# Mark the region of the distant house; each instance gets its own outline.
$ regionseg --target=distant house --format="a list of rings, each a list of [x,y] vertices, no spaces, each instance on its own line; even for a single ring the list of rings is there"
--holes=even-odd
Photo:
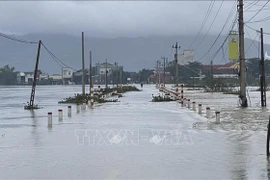
[[[62,75],[58,74],[51,74],[53,75],[49,75],[49,77],[52,81],[53,86],[54,85],[58,85],[62,84]]]
[[[17,72],[17,83],[20,84],[31,84],[33,82],[34,76],[34,72]]]
[[[74,72],[73,68],[69,67],[66,67],[62,68],[62,79],[64,84],[70,84],[72,81],[73,74]]]
[[[101,75],[105,75],[106,71],[106,68],[108,73],[107,75],[110,75],[113,71],[117,69],[117,66],[115,64],[107,63],[109,62],[105,63],[107,62],[96,65],[98,66],[98,71],[97,73]]]
[[[165,76],[164,77],[164,72],[157,73],[155,70],[152,75],[149,76],[148,81],[151,83],[156,83],[154,84],[161,82],[159,83],[163,83],[165,80],[165,83],[171,83],[171,82],[173,78],[170,73],[171,72],[165,72]]]
[[[28,84],[33,82],[34,78],[34,72],[24,72],[25,76],[25,83]]]
[[[17,72],[17,83],[20,84],[25,84],[25,73],[23,72]]]
[[[48,80],[49,79],[49,75],[46,73],[42,73],[41,75],[40,73],[38,78],[40,81],[44,80]]]
[[[115,78],[116,77],[112,77],[114,72],[118,70],[120,72],[124,71],[123,70],[123,66],[117,65],[118,64],[113,64],[106,62],[108,63],[104,62],[106,63],[97,63],[96,66],[96,73],[92,75],[94,84],[95,83],[105,83],[106,69],[107,69],[108,84],[109,83],[114,83],[116,81]]]
[[[34,76],[34,72],[17,72],[17,83],[20,84],[32,84],[33,82]],[[41,73],[43,74],[36,74],[38,75],[37,80],[40,81],[48,80],[49,79],[49,75],[45,73]]]
[[[72,82],[74,82],[76,84],[82,84],[82,70],[77,70],[79,71],[73,72]],[[87,69],[85,69],[84,74],[85,72],[84,78],[85,76],[84,80],[84,83],[87,84],[89,83],[89,70]]]
[[[232,79],[238,78],[239,61],[235,62],[232,62],[221,65],[202,65],[201,68],[203,74],[208,74],[212,72],[213,72],[213,77],[216,78],[224,78],[222,79],[230,78],[228,79],[234,78]]]

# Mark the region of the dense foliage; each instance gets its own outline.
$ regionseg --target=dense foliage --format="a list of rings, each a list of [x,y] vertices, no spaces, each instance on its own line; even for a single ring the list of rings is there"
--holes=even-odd
[[[17,84],[17,73],[13,71],[15,71],[15,68],[13,67],[9,67],[9,65],[5,65],[4,67],[0,68],[0,84],[3,85],[13,85]]]

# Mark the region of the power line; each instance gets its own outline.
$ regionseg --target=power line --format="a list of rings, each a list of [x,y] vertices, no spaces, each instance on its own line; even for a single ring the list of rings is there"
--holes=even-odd
[[[252,9],[254,10],[250,10],[246,11],[246,13],[255,12],[259,11],[259,9]],[[269,7],[266,7],[260,11],[265,11],[270,10],[270,8]]]
[[[254,31],[258,33],[259,32],[261,31],[255,29],[251,27],[245,23],[245,26]],[[268,32],[263,32],[264,35],[270,35],[270,33]]]
[[[203,28],[204,27],[207,20],[209,16],[215,2],[215,0],[214,1],[212,0],[209,6],[205,16],[201,25],[197,34],[195,38],[189,47],[190,49],[195,42],[199,36]]]
[[[249,23],[256,23],[265,21],[270,20],[270,16],[268,16],[262,19],[250,22],[246,22]]]
[[[39,42],[30,41],[21,39],[14,36],[8,35],[4,33],[1,33],[0,31],[0,36],[10,40],[15,41],[20,43],[31,44],[36,44]]]
[[[218,54],[220,50],[221,50],[228,39],[229,37],[229,32],[228,34],[224,40],[222,44],[217,51],[216,51],[211,60],[214,60],[215,58]],[[235,19],[232,24],[231,29],[231,31],[234,27],[237,21],[237,17],[236,15]]]
[[[247,22],[249,22],[261,12],[264,7],[268,4],[270,0],[269,0],[259,9],[261,10],[257,11],[258,12],[254,14]]]
[[[247,1],[245,1],[245,4],[253,5],[251,4],[255,3],[254,5],[252,6],[255,6],[260,7],[265,5],[259,4],[258,4],[254,2],[258,2],[262,0],[256,0],[254,1],[251,3],[250,3]],[[245,7],[248,8],[248,6]],[[268,7],[267,5],[266,7]]]
[[[222,0],[222,2],[218,10],[218,11],[215,16],[210,26],[205,34],[200,42],[195,48],[196,49],[199,47],[204,40],[207,35],[208,34],[216,19],[218,15],[223,4],[224,0]]]
[[[254,39],[252,40],[252,38],[246,28],[245,26],[245,29],[247,33],[247,34],[252,41],[252,43],[250,45],[246,50],[245,53],[247,53],[247,52],[250,48],[253,44],[257,50],[257,48],[258,48],[256,44],[254,42],[258,36],[258,32],[256,35]]]
[[[219,38],[221,34],[226,26],[230,18],[234,12],[235,10],[234,6],[232,8],[230,13],[221,30],[217,37],[207,52],[200,58],[199,59],[198,61],[202,60],[210,51],[213,47]],[[231,29],[233,29],[234,26],[236,22],[237,18],[237,16],[235,16],[235,20],[234,18],[233,24]],[[228,37],[229,36],[227,36],[223,44],[223,46],[226,41]]]
[[[71,67],[69,66],[63,62],[58,58],[45,46],[43,42],[42,41],[42,45],[44,48],[52,58],[54,60],[55,60],[56,63],[62,67]]]
[[[259,0],[255,0],[257,1],[254,1],[247,6],[245,7],[248,8],[243,11],[246,11],[244,12],[249,11],[249,9],[250,9],[254,6],[259,2]]]

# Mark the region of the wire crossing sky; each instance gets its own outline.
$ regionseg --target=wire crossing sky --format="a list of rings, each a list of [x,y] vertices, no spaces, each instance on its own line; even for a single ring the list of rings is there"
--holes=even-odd
[[[15,34],[42,33],[63,33],[80,36],[81,31],[84,31],[87,36],[98,37],[118,37],[123,36],[132,37],[158,35],[166,36],[171,35],[182,35],[189,34],[196,35],[200,29],[200,34],[218,35],[230,12],[231,8],[235,1],[213,1],[211,4],[211,12],[206,13],[209,8],[210,1],[37,1],[0,1],[0,21],[1,25],[0,32]],[[270,32],[269,5],[270,3],[266,4],[267,1],[256,1],[245,1],[244,8],[245,9],[244,20],[248,21],[250,18],[250,26],[255,29],[264,28],[266,32]],[[207,15],[207,20],[203,21]],[[203,28],[200,28],[203,22]],[[220,8],[222,2],[222,8]],[[227,32],[221,33],[226,34]]]

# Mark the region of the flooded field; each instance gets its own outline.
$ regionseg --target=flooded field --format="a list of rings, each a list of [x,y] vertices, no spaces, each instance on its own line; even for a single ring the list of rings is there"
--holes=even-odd
[[[185,96],[203,105],[203,114],[201,115],[183,107],[177,102],[151,102],[152,94],[157,94],[158,92],[154,85],[145,85],[142,92],[126,92],[119,102],[99,105],[76,114],[76,106],[72,106],[72,118],[67,118],[67,106],[56,102],[81,91],[81,86],[37,86],[36,101],[43,108],[32,112],[23,109],[23,103],[29,102],[31,86],[1,86],[0,91],[0,152],[1,156],[0,167],[0,179],[80,179],[84,178],[93,179],[266,179],[270,178],[269,165],[265,151],[266,135],[269,113],[268,108],[261,109],[260,104],[260,93],[255,91],[249,92],[249,101],[252,105],[244,110],[238,106],[238,99],[236,95],[225,95],[221,93],[203,93],[199,91],[185,91]],[[47,129],[47,112],[53,112],[53,129]],[[218,108],[221,112],[221,124],[215,124],[214,110]],[[62,123],[58,121],[58,109],[64,109],[64,118]],[[211,107],[211,119],[205,118],[205,106]],[[269,102],[269,93],[267,93],[267,102]]]

